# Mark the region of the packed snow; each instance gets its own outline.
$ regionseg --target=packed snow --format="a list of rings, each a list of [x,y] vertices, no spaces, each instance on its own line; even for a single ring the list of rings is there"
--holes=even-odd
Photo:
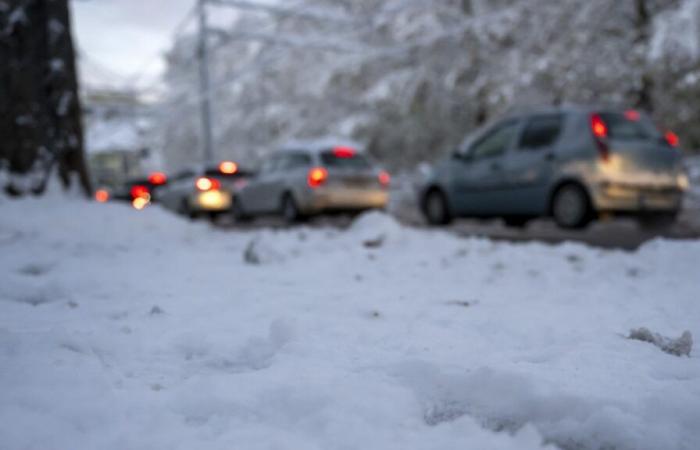
[[[180,219],[154,206],[140,213],[120,204],[100,205],[53,194],[46,198],[15,201],[0,197],[0,449],[364,449],[431,449],[518,450],[541,449],[692,450],[700,447],[700,361],[694,348],[688,356],[674,356],[647,342],[627,338],[632,330],[644,327],[655,336],[700,336],[700,242],[655,240],[633,253],[590,248],[579,244],[514,244],[456,237],[444,231],[407,228],[380,212],[362,215],[346,230],[315,225],[279,230],[231,231]]]

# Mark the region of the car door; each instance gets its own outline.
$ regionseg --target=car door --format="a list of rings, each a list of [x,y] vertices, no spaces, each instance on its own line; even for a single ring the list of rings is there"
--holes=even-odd
[[[293,165],[295,153],[285,151],[284,154],[277,154],[276,161],[273,172],[268,176],[264,187],[265,207],[267,212],[278,212],[282,204],[282,197],[287,188],[288,184],[289,172]]]
[[[516,144],[505,159],[503,165],[504,176],[507,184],[504,193],[504,203],[507,207],[507,214],[530,215],[538,215],[546,212],[548,200],[549,188],[553,175],[556,157],[555,148],[563,129],[564,117],[561,113],[533,115],[526,120]]]
[[[464,156],[456,159],[457,168],[452,175],[455,194],[454,201],[455,206],[461,215],[479,216],[483,217],[501,213],[503,200],[502,196],[505,181],[503,173],[504,157],[513,144],[521,123],[519,119],[507,119],[493,126],[474,142],[469,148]]]
[[[257,214],[269,212],[269,200],[266,194],[269,189],[269,185],[273,179],[276,166],[280,160],[277,154],[270,156],[263,162],[259,171],[250,181],[247,186],[243,189],[239,195],[243,207],[247,212]]]

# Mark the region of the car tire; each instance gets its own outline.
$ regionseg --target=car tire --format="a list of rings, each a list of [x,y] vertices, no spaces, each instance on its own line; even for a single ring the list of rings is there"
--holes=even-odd
[[[584,188],[577,184],[570,183],[564,185],[557,189],[553,196],[551,210],[554,220],[559,227],[567,229],[580,229],[584,228],[590,223],[593,218],[593,211],[589,197]]]
[[[672,227],[676,221],[678,213],[676,212],[672,212],[668,213],[662,213],[639,216],[637,220],[639,225],[642,230],[655,232],[664,231]]]
[[[426,194],[423,200],[423,213],[428,223],[433,226],[447,225],[452,221],[452,217],[446,197],[444,193],[438,189],[431,189]]]
[[[282,217],[286,223],[291,224],[297,223],[303,220],[303,216],[298,207],[298,206],[291,193],[287,193],[282,197],[281,206],[281,213]]]

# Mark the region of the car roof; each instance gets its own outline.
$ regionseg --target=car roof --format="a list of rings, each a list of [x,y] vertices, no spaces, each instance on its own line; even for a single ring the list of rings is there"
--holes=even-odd
[[[358,142],[346,138],[328,137],[321,137],[323,138],[309,139],[304,139],[289,141],[279,147],[278,153],[294,152],[303,151],[311,153],[318,153],[329,150],[330,148],[343,146],[344,147],[351,147],[358,152],[364,152],[364,145]]]
[[[595,112],[622,112],[631,108],[618,105],[588,104],[570,104],[564,104],[555,106],[549,105],[519,107],[511,108],[501,119],[514,118],[525,118],[535,115],[565,113],[583,113],[583,114]],[[644,113],[645,111],[640,110],[639,113]]]

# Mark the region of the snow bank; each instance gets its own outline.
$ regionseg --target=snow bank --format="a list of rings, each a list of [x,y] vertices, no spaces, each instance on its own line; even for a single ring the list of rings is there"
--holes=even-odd
[[[593,249],[580,245],[507,244],[480,239],[461,239],[439,231],[404,228],[384,213],[361,215],[347,230],[302,227],[290,230],[224,231],[182,220],[155,207],[139,212],[122,205],[97,205],[66,197],[0,202],[0,448],[83,449],[426,449],[447,448],[520,450],[541,449],[695,450],[700,439],[700,361],[694,353],[681,359],[625,337],[628,330],[643,326],[670,337],[683,330],[700,336],[700,285],[697,278],[698,242],[653,241],[634,253]],[[257,242],[261,264],[247,264],[243,256],[251,242]]]

